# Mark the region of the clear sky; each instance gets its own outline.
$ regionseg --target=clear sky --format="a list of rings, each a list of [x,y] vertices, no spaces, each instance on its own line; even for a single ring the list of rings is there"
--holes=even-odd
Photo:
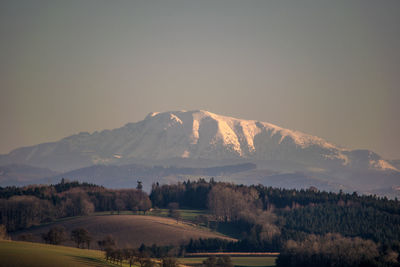
[[[241,118],[265,121],[318,136],[345,147],[370,149],[389,159],[400,158],[400,0],[372,1],[327,1],[201,0],[161,1],[77,0],[58,1],[54,0],[42,1],[0,0],[0,153],[6,153],[15,148],[59,139],[81,131],[93,131],[120,127],[126,123],[142,120],[149,112],[160,111],[205,109],[215,113]]]

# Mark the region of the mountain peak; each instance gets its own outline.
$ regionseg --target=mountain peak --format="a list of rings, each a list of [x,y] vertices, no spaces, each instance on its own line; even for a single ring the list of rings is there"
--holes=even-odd
[[[274,135],[278,134],[282,137],[278,142],[283,142],[287,138],[292,140],[297,146],[306,146],[317,143],[328,148],[336,147],[335,146],[321,138],[297,131],[289,130],[267,122],[263,122],[252,120],[247,120],[221,115],[204,110],[193,110],[189,111],[183,110],[178,111],[158,112],[153,112],[147,115],[146,119],[150,119],[155,117],[166,120],[179,118],[181,120],[186,117],[191,117],[195,124],[204,120],[213,120],[218,123],[220,134],[224,135],[228,135],[232,134],[232,131],[236,133],[237,128],[242,128],[244,127],[249,131],[244,134],[244,137],[254,138],[254,134],[260,133],[260,129],[266,129]]]

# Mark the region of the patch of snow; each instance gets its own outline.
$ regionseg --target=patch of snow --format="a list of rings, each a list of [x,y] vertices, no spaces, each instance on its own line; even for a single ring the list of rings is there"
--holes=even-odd
[[[240,155],[242,155],[241,147],[236,134],[228,124],[227,122],[222,120],[218,120],[218,131],[217,135],[223,142],[223,144],[228,145],[235,151]]]
[[[371,166],[378,169],[385,170],[389,170],[400,171],[392,165],[386,161],[381,159],[377,160],[375,160],[371,159],[369,162],[370,166]]]
[[[337,150],[332,150],[333,153],[331,154],[323,154],[323,157],[327,159],[336,160],[341,160],[343,166],[347,166],[350,162],[349,157],[341,152],[345,151],[343,150],[335,149]]]
[[[170,119],[180,124],[183,124],[182,120],[175,115],[174,114],[170,114]]]
[[[261,132],[261,129],[257,127],[255,121],[246,121],[243,120],[239,121],[239,123],[240,127],[241,126],[243,133],[245,139],[247,143],[248,149],[250,152],[254,152],[256,150],[254,144],[254,137]]]
[[[147,117],[150,117],[148,118],[153,117],[154,117],[159,114],[161,113],[159,112],[152,112],[148,114]]]
[[[199,124],[200,126],[199,120],[198,120],[194,118],[193,119],[192,128],[191,137],[190,135],[191,144],[195,144],[198,143],[199,137]]]

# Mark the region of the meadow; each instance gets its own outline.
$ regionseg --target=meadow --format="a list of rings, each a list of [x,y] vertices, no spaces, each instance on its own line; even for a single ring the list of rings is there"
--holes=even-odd
[[[69,266],[80,267],[95,266],[99,267],[118,266],[107,262],[106,263],[103,252],[95,250],[80,249],[62,246],[58,246],[27,242],[7,241],[0,241],[0,267],[7,267],[71,267]]]

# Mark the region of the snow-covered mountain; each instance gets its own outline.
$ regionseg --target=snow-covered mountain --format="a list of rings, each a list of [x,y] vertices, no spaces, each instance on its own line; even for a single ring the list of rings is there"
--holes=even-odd
[[[20,148],[0,157],[0,165],[16,163],[48,168],[59,171],[66,171],[97,164],[123,164],[132,163],[138,160],[151,160],[155,161],[171,159],[203,159],[224,162],[245,160],[254,162],[273,161],[287,162],[303,166],[310,169],[324,169],[341,168],[383,170],[398,171],[395,167],[375,153],[364,150],[351,150],[339,147],[320,138],[300,132],[286,129],[269,123],[250,120],[244,120],[218,115],[207,111],[199,110],[197,111],[181,111],[158,113],[151,113],[143,120],[136,123],[129,123],[118,129],[90,133],[81,133],[67,137],[57,142],[40,144],[33,146]]]
[[[262,184],[273,186],[295,188],[306,188],[316,185],[319,189],[336,191],[340,189],[349,192],[375,193],[392,197],[400,197],[400,174],[397,161],[387,161],[374,152],[366,150],[351,150],[334,145],[321,138],[277,126],[269,123],[251,120],[243,120],[219,115],[206,111],[181,111],[158,113],[150,113],[144,120],[134,123],[129,123],[120,128],[91,133],[81,133],[67,137],[57,142],[47,143],[17,149],[6,155],[0,155],[0,165],[13,164],[22,164],[45,168],[64,173],[36,181],[40,183],[48,181],[55,182],[62,176],[83,181],[98,182],[108,186],[131,186],[139,179],[145,179],[144,183],[148,188],[153,181],[168,182],[207,176],[203,173],[199,176],[198,168],[203,168],[250,163],[257,167],[245,171],[234,168],[235,172],[220,173],[215,179],[247,184]],[[12,183],[0,174],[0,186]],[[152,168],[156,165],[166,167],[168,171],[159,172],[160,167]],[[35,183],[30,177],[21,177],[26,180]],[[144,175],[142,169],[149,168]],[[176,165],[177,169],[169,168]],[[116,176],[119,182],[115,183]]]

